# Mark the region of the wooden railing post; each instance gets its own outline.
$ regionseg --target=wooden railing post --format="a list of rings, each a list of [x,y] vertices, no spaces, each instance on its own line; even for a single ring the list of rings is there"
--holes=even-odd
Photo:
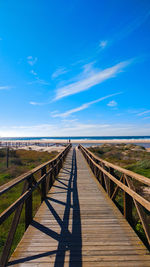
[[[142,224],[144,230],[149,244],[150,246],[150,226],[149,228],[150,224],[150,217],[148,218],[146,218],[146,215],[142,206],[143,205],[140,205],[137,201],[133,199],[133,201],[135,205],[136,209]],[[127,184],[129,187],[130,188],[135,191],[136,191],[136,190],[131,179],[127,176],[125,176]]]
[[[23,204],[22,202],[16,210],[11,224],[11,225],[7,238],[7,239],[4,246],[0,260],[0,267],[5,267],[8,261],[9,256],[11,249],[11,248],[16,231],[20,218],[24,202]],[[22,192],[22,194],[27,190],[27,186],[28,186],[26,181],[25,181]]]
[[[55,163],[53,161],[52,164],[52,184],[55,180],[55,168],[54,167]]]
[[[110,178],[108,183],[109,191],[109,197],[111,198],[112,195],[114,191],[114,183]],[[109,168],[109,173],[113,176],[114,176],[114,172],[113,168]]]
[[[59,158],[57,158],[56,165],[56,177],[58,175],[59,171]]]
[[[47,194],[51,186],[50,187],[51,183],[51,170],[50,172],[51,166],[51,162],[48,166],[48,171],[49,173],[46,178],[46,194]]]
[[[105,190],[106,190],[105,187],[104,179],[103,174],[102,170],[101,172],[100,170],[100,180],[101,184],[104,189]]]
[[[61,154],[59,165],[59,171],[61,169],[63,164],[63,160],[65,156],[64,153],[62,156]]]
[[[129,223],[132,224],[132,207],[133,201],[131,196],[124,191],[123,192],[123,202],[124,212],[124,216]],[[123,182],[126,186],[126,180],[124,176],[123,178]]]
[[[25,202],[25,231],[31,223],[32,221],[33,216],[32,211],[32,193],[31,193],[27,200]],[[32,189],[32,175],[29,179],[28,177],[27,183],[28,181],[28,191],[31,187]]]
[[[48,183],[49,189],[52,187],[53,183],[53,175],[52,170],[51,170],[49,175],[49,179]],[[50,165],[50,169],[53,169],[52,168],[52,162]]]
[[[9,145],[6,149],[6,166],[8,169],[9,165]]]
[[[42,191],[41,199],[41,203],[46,197],[46,177],[45,177],[42,182],[41,185],[41,193]],[[41,170],[41,175],[42,177],[45,173],[46,175],[46,167],[43,167]]]

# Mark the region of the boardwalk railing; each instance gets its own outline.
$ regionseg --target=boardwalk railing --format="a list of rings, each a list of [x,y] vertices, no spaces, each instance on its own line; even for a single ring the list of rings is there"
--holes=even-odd
[[[82,152],[94,174],[100,183],[108,194],[110,198],[114,201],[119,191],[122,191],[123,195],[123,212],[124,216],[132,226],[133,224],[133,203],[135,207],[141,223],[143,227],[149,246],[150,244],[150,202],[141,195],[139,191],[140,183],[146,186],[150,186],[150,179],[115,165],[103,160],[96,156],[91,152],[87,149],[81,145],[79,145],[79,148]]]
[[[24,183],[22,191],[21,196],[4,211],[0,215],[0,225],[15,211],[14,217],[13,217],[8,236],[3,249],[2,254],[0,261],[0,267],[6,266],[9,256],[12,244],[22,211],[25,202],[25,228],[26,230],[32,220],[33,209],[32,206],[32,200],[34,189],[38,189],[39,193],[41,196],[41,203],[45,199],[46,195],[51,187],[56,178],[56,177],[60,170],[62,166],[64,160],[71,147],[71,144],[68,144],[66,148],[53,159],[41,165],[22,175],[5,184],[0,187],[0,196],[8,191],[23,181]],[[34,176],[38,173],[40,178],[37,181]]]
[[[22,141],[0,141],[0,147],[4,148],[7,147],[5,148],[10,147],[10,148],[13,147],[20,148],[28,146],[30,147],[33,146],[45,147],[58,146],[65,146],[69,143],[66,142],[62,143],[57,142],[55,143],[48,141],[50,142],[44,141],[39,141],[41,142],[35,141],[26,141],[20,140]]]

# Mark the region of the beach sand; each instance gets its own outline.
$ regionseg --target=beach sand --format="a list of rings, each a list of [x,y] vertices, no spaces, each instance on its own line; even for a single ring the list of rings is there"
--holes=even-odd
[[[79,140],[70,139],[70,142],[73,144],[93,143],[93,144],[97,143],[95,144],[101,143],[99,144],[106,143],[150,143],[150,139],[116,139],[100,140],[96,140],[78,139]],[[65,144],[69,143],[68,140],[64,139],[59,139],[55,140],[53,139],[37,140],[39,139],[32,141],[34,140],[21,140],[17,139],[19,140],[4,140],[0,141],[0,143],[9,143],[14,144],[18,143],[23,144],[32,144],[36,143],[41,144],[56,144],[60,143],[61,144]]]
[[[46,147],[42,147],[34,145],[30,146],[20,146],[16,148],[14,147],[12,148],[16,150],[20,149],[31,150],[42,152],[47,152],[51,153],[53,151],[57,151],[59,154],[64,148],[63,146],[59,146],[58,148],[58,146]]]
[[[17,139],[19,140],[1,140],[0,143],[0,148],[8,146],[14,149],[23,149],[41,151],[49,151],[47,152],[56,151],[61,152],[64,148],[69,142],[65,139],[55,139],[31,140],[21,140]],[[121,143],[129,144],[133,144],[142,145],[146,148],[149,153],[150,151],[150,139],[121,139],[99,140],[95,140],[77,139],[79,140],[70,139],[70,141],[75,147],[79,144],[81,144],[87,147],[92,146],[97,146],[103,144],[123,144]]]

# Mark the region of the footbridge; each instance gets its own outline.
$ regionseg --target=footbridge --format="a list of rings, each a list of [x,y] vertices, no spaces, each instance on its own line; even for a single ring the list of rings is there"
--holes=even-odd
[[[133,224],[133,214],[136,211],[147,242],[147,248],[150,241],[150,202],[141,195],[136,189],[137,183],[141,183],[146,186],[150,186],[150,180],[142,176],[116,166],[97,157],[80,144],[78,148],[72,148],[70,143],[56,158],[15,179],[11,182],[5,185],[0,187],[0,195],[4,194],[23,181],[24,184],[22,193],[19,198],[0,214],[0,224],[4,223],[9,216],[13,216],[8,236],[3,249],[1,257],[0,266],[47,267],[45,266],[64,267],[68,266],[71,267],[105,267],[150,266],[150,256],[149,251],[131,227]],[[14,252],[10,255],[11,248],[22,210],[25,205],[25,226],[26,230],[22,238]],[[38,191],[41,197],[41,205],[34,217],[32,215],[32,203],[34,190]],[[117,197],[122,195],[122,213],[115,204]],[[36,179],[36,173],[40,174]]]

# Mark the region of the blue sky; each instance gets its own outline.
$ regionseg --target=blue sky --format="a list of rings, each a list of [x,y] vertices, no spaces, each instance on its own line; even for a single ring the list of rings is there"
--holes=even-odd
[[[0,136],[80,136],[88,135],[92,136],[127,135],[150,135],[150,6],[150,0],[104,0],[74,0],[70,1],[64,0],[31,0],[12,0],[0,0]]]

